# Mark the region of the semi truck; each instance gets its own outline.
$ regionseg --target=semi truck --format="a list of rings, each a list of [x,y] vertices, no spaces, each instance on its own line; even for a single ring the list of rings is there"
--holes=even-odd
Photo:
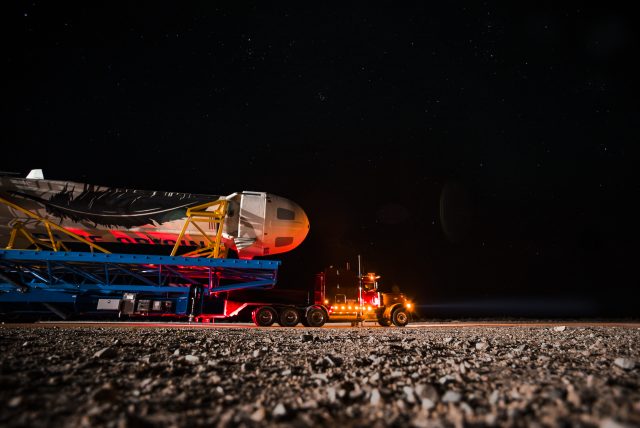
[[[233,307],[249,308],[251,312],[251,319],[257,326],[268,327],[276,323],[282,326],[291,327],[300,323],[305,326],[319,327],[328,322],[350,322],[353,326],[366,322],[375,322],[382,326],[391,326],[404,327],[409,323],[413,309],[413,302],[403,293],[398,291],[384,292],[379,289],[380,276],[375,273],[357,274],[347,268],[343,270],[332,266],[316,274],[313,290],[308,292],[296,290],[273,289],[266,292],[261,290],[231,291],[220,297]]]

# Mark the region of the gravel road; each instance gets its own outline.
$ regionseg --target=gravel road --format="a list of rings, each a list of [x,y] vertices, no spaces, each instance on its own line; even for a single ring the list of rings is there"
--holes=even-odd
[[[363,328],[341,329],[234,328],[197,330],[85,328],[0,328],[0,426],[129,427],[162,426],[294,426],[372,427],[481,426],[596,426],[610,428],[640,425],[640,329],[607,327],[503,328]]]

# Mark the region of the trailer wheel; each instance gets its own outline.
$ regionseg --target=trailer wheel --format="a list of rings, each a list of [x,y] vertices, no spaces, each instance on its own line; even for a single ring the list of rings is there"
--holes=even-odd
[[[409,316],[407,312],[402,308],[398,308],[393,311],[392,315],[391,320],[395,326],[402,327],[406,326],[408,324],[409,320]]]
[[[377,321],[380,326],[387,327],[391,325],[391,321],[389,319],[383,318],[379,318]]]
[[[271,326],[276,320],[276,313],[274,309],[267,306],[262,306],[264,307],[259,307],[255,309],[252,313],[252,319],[254,323],[258,326],[267,327]]]
[[[306,315],[306,323],[311,327],[321,327],[325,324],[326,320],[326,314],[324,310],[320,308],[316,307],[312,307],[307,310]]]
[[[288,327],[293,327],[298,324],[300,320],[300,316],[297,310],[294,308],[286,307],[288,308],[284,308],[280,311],[279,322],[281,326]]]

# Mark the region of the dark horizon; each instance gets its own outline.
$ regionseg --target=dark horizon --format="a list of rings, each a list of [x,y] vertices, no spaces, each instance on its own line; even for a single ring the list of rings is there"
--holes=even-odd
[[[394,8],[276,9],[263,5],[223,8],[205,6],[136,8],[75,8],[29,3],[4,12],[11,43],[5,41],[4,156],[0,169],[26,174],[31,168],[42,168],[47,178],[120,187],[220,195],[245,190],[267,191],[296,201],[310,217],[311,231],[302,246],[281,256],[280,285],[297,288],[313,283],[313,275],[330,265],[353,264],[361,253],[366,271],[374,271],[435,312],[457,302],[467,304],[448,310],[476,313],[485,301],[486,315],[528,315],[543,311],[584,317],[636,317],[640,315],[636,257],[637,144],[640,140],[637,67],[638,31],[627,10],[611,5],[588,9],[578,2],[521,11],[517,6],[467,4],[434,8],[419,4]]]

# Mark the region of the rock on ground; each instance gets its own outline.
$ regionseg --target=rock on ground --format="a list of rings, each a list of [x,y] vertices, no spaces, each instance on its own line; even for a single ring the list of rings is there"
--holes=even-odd
[[[640,426],[640,329],[567,327],[560,333],[552,328],[394,328],[310,329],[272,327],[268,329],[226,328],[201,329],[19,328],[3,326],[0,331],[0,427],[72,426],[77,427],[190,426],[374,427],[395,426]]]

